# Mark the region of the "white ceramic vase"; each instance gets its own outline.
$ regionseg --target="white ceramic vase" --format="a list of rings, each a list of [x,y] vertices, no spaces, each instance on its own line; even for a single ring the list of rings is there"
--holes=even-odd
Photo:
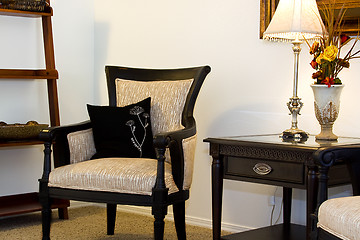
[[[326,86],[328,85],[318,84],[311,85],[314,95],[314,108],[316,117],[319,122],[321,126],[321,130],[320,134],[316,135],[316,140],[324,140],[333,141],[337,140],[338,136],[333,133],[333,125],[338,116],[340,107],[340,97],[342,90],[344,86],[343,84],[339,85],[331,85],[330,87]]]

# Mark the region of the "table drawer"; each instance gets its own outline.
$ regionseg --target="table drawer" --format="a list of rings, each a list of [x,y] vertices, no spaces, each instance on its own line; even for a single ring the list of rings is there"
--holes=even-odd
[[[304,175],[304,165],[301,163],[295,163],[279,161],[264,160],[258,159],[247,158],[237,157],[229,157],[231,156],[225,158],[225,175],[228,175],[261,179],[265,179],[284,182],[303,183]]]

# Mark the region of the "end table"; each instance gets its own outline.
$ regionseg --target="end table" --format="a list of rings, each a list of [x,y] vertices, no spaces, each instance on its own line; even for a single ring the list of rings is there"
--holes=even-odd
[[[311,214],[315,212],[317,202],[318,182],[317,176],[318,170],[313,155],[317,150],[327,148],[339,146],[348,146],[360,144],[360,138],[341,137],[336,141],[316,141],[314,136],[309,136],[306,142],[297,142],[285,141],[280,138],[280,134],[268,134],[264,135],[240,136],[212,138],[203,139],[210,144],[210,154],[213,158],[212,165],[212,209],[213,231],[213,240],[221,240],[221,221],[222,207],[223,179],[227,179],[273,185],[283,187],[283,224],[257,229],[222,237],[222,239],[228,240],[243,239],[280,239],[297,240],[310,239],[310,233],[316,225],[312,224]],[[306,210],[307,214],[306,221],[306,226],[297,225],[291,223],[291,211],[292,189],[294,188],[306,190]],[[350,183],[349,175],[345,164],[340,163],[331,167],[329,171],[329,186],[336,186]]]

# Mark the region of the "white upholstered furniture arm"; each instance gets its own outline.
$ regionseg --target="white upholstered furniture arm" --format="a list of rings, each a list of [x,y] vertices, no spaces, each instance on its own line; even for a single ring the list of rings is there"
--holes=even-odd
[[[336,236],[341,239],[348,240],[360,240],[360,196],[354,196],[352,197],[347,197],[337,198],[331,199],[326,201],[320,206],[318,216],[318,227]]]
[[[80,162],[88,160],[96,153],[96,149],[95,147],[92,129],[91,128],[89,129],[83,130],[75,132],[69,133],[67,137],[69,146],[70,156],[70,162],[71,164]]]

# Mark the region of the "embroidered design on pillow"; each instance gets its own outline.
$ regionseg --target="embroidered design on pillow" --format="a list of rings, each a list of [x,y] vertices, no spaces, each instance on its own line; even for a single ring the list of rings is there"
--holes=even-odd
[[[143,135],[142,139],[138,139],[136,135],[135,136],[135,132],[137,129],[136,127],[138,126],[134,120],[128,120],[126,123],[127,126],[129,126],[132,135],[131,140],[134,146],[139,150],[140,154],[140,159],[142,156],[142,152],[143,152],[142,148],[146,138],[146,128],[149,127],[149,117],[150,117],[149,113],[145,112],[144,108],[143,108],[139,106],[134,106],[134,107],[130,109],[129,113],[136,116],[139,121],[141,128],[142,126],[143,131]],[[140,128],[139,126],[138,129]]]
[[[149,113],[151,112],[151,98],[149,97],[139,102],[122,107],[108,106],[99,106],[87,105],[90,119],[91,121],[96,152],[91,159],[113,157],[124,157],[139,158],[139,156],[143,158],[156,158],[155,150],[153,146],[153,137],[151,125],[151,117]]]

